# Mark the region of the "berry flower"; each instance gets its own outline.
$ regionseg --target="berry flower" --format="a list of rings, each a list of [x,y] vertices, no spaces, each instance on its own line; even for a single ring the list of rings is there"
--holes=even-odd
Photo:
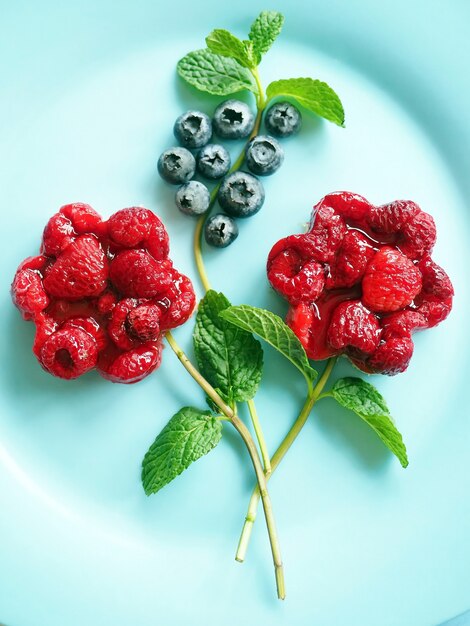
[[[164,225],[154,213],[142,207],[133,207],[120,210],[105,221],[87,204],[76,203],[63,206],[48,222],[44,230],[40,255],[26,259],[18,268],[12,284],[12,299],[24,318],[34,322],[37,332],[32,350],[45,370],[59,378],[74,379],[95,368],[105,378],[113,382],[134,383],[144,378],[160,365],[163,335],[166,331],[184,323],[192,313],[195,305],[195,295],[190,280],[175,269],[169,257],[169,239]]]
[[[286,321],[303,344],[309,358],[319,360],[344,353],[363,372],[393,375],[405,371],[413,353],[412,332],[436,326],[448,316],[452,307],[453,288],[447,273],[430,258],[436,239],[436,230],[433,218],[412,201],[396,201],[380,206],[373,206],[361,196],[346,191],[327,194],[314,208],[308,233],[289,236],[277,242],[269,254],[267,265],[268,278],[273,288],[290,303]]]

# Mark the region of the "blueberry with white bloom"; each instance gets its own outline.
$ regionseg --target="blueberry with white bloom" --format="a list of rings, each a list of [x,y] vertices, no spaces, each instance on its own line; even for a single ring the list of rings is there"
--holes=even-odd
[[[158,171],[163,179],[172,184],[181,184],[189,181],[194,175],[196,167],[196,162],[194,157],[191,152],[185,148],[179,147],[174,147],[163,152],[158,161]]]
[[[176,138],[180,144],[187,148],[193,149],[202,147],[210,141],[212,134],[212,122],[208,115],[202,112],[194,110],[189,110],[178,117],[175,122],[173,131]]]
[[[229,139],[238,139],[248,137],[252,131],[255,123],[255,117],[249,106],[244,102],[233,99],[230,99],[221,103],[215,110],[213,120],[213,127],[216,134],[222,138]]]
[[[238,237],[239,231],[238,227],[235,221],[230,217],[221,213],[218,213],[211,217],[210,217],[205,226],[204,235],[205,233],[205,239],[208,244],[215,247],[223,248],[229,245]]]
[[[269,133],[278,137],[286,137],[296,133],[300,130],[302,122],[302,117],[298,108],[289,102],[285,101],[286,102],[279,102],[271,106],[266,112],[264,121],[266,128]]]
[[[178,209],[184,214],[192,216],[198,216],[204,213],[208,210],[210,203],[210,194],[208,189],[203,183],[196,181],[190,181],[179,188],[176,193],[175,199]]]
[[[200,151],[196,158],[197,165],[197,169],[201,175],[208,179],[214,180],[221,178],[226,175],[230,168],[231,164],[231,159],[229,153],[222,145],[216,144],[208,144]]]
[[[265,192],[262,183],[254,176],[246,172],[240,171],[236,171],[226,177],[221,184],[218,194],[218,200],[221,207],[231,216],[243,218],[250,217],[259,211],[263,204],[265,199]]]
[[[281,165],[284,159],[284,153],[278,141],[274,138],[267,135],[260,135],[253,138],[248,145],[245,154],[246,163],[250,171],[258,175],[270,175],[276,171]]]

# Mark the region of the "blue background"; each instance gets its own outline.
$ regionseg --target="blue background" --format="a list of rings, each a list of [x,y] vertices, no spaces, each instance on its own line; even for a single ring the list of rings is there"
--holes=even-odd
[[[0,466],[0,620],[9,626],[148,625],[276,624],[338,626],[430,626],[470,608],[468,565],[470,558],[469,455],[470,429],[466,404],[469,293],[468,270],[470,163],[469,4],[459,0],[380,3],[367,0],[265,4],[255,1],[227,5],[217,2],[52,2],[0,2],[0,181],[2,228]],[[342,97],[347,117],[345,131],[306,115],[301,137],[285,141],[286,160],[280,173],[266,181],[267,202],[259,215],[242,225],[240,237],[230,249],[207,253],[209,276],[233,301],[265,306],[283,314],[286,306],[268,289],[263,267],[272,242],[289,233],[300,232],[313,204],[330,190],[351,189],[379,204],[402,196],[414,199],[435,216],[439,234],[434,256],[452,276],[457,295],[451,317],[440,328],[417,335],[415,355],[408,372],[395,378],[373,378],[387,399],[409,449],[410,467],[405,471],[361,421],[324,400],[270,484],[286,568],[287,601],[275,600],[271,562],[261,516],[245,563],[242,567],[232,560],[253,478],[243,447],[228,427],[218,448],[157,496],[147,500],[140,486],[140,459],[169,416],[184,404],[202,404],[204,398],[167,349],[161,370],[137,386],[113,386],[93,374],[70,384],[44,374],[31,354],[33,331],[10,305],[8,287],[18,262],[36,251],[45,221],[62,203],[87,201],[105,216],[125,206],[142,203],[161,215],[169,228],[175,265],[198,282],[190,251],[193,222],[174,212],[171,190],[155,175],[158,154],[174,142],[170,129],[177,114],[192,106],[211,113],[219,99],[199,95],[176,80],[174,66],[183,53],[202,46],[204,36],[214,27],[227,27],[243,38],[258,10],[276,7],[286,13],[285,31],[260,68],[263,82],[283,77],[308,75],[328,81]],[[257,402],[271,450],[276,448],[303,401],[303,380],[273,352],[266,349],[266,374]],[[176,333],[181,344],[190,350],[191,321]],[[353,372],[345,361],[337,374]]]

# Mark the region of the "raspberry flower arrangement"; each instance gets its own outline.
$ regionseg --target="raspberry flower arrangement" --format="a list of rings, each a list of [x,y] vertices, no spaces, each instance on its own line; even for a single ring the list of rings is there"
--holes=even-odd
[[[142,465],[142,484],[147,495],[156,493],[219,443],[225,423],[230,423],[241,436],[253,466],[256,480],[237,549],[236,561],[244,561],[261,498],[273,560],[278,597],[285,599],[284,573],[268,482],[304,426],[316,402],[329,396],[358,416],[371,427],[405,468],[408,464],[407,449],[382,396],[372,384],[358,377],[340,378],[325,390],[339,355],[344,355],[362,372],[394,375],[407,370],[413,351],[412,332],[437,325],[451,312],[453,289],[447,274],[430,257],[437,236],[433,218],[411,201],[397,201],[377,207],[352,192],[329,193],[314,207],[308,232],[285,237],[274,245],[267,260],[267,278],[274,289],[290,304],[286,322],[272,312],[247,305],[233,306],[223,294],[212,290],[204,265],[202,239],[221,249],[235,240],[238,232],[234,218],[246,218],[260,210],[266,196],[257,176],[271,175],[282,164],[283,150],[273,137],[258,135],[264,118],[266,129],[281,139],[300,130],[301,114],[291,102],[267,104],[279,96],[289,97],[308,110],[342,127],[345,115],[338,95],[324,82],[307,78],[284,79],[270,83],[264,95],[258,71],[258,65],[281,31],[284,17],[276,11],[263,11],[253,23],[247,41],[219,28],[206,37],[207,48],[187,54],[177,65],[178,74],[192,86],[215,95],[229,96],[245,88],[256,96],[256,116],[245,103],[233,100],[220,103],[212,122],[206,114],[191,110],[177,118],[173,132],[181,145],[163,152],[157,167],[164,181],[180,185],[175,200],[181,212],[198,216],[194,231],[194,259],[205,294],[198,307],[193,335],[195,366],[178,344],[170,331],[190,319],[197,300],[190,280],[174,268],[169,256],[169,238],[163,223],[153,212],[142,207],[125,208],[104,220],[89,205],[77,203],[63,206],[46,224],[39,255],[25,260],[17,270],[12,286],[12,298],[25,320],[34,322],[36,329],[33,352],[44,369],[55,376],[71,380],[94,369],[108,381],[130,384],[142,380],[160,365],[164,338],[191,377],[205,392],[208,409],[185,406],[173,415],[145,454]],[[256,336],[273,347],[304,376],[307,391],[304,405],[272,457],[268,451],[254,399],[263,377],[263,349]],[[213,126],[222,139],[246,137],[246,145],[233,164],[224,146],[209,144]],[[238,414],[242,403],[247,405],[255,438]],[[216,183],[211,192],[200,182],[191,180],[196,172]],[[309,360],[326,361],[320,376]],[[225,212],[209,216],[217,201]],[[244,164],[252,173],[239,171]]]
[[[163,334],[185,322],[194,310],[195,296],[191,281],[175,269],[169,257],[169,239],[166,229],[156,215],[141,206],[120,210],[106,221],[88,204],[76,203],[63,206],[48,222],[43,233],[40,255],[26,259],[18,268],[12,284],[12,297],[24,319],[33,321],[36,327],[33,352],[44,369],[55,376],[66,379],[76,378],[95,368],[101,376],[113,382],[134,383],[146,377],[160,365]]]

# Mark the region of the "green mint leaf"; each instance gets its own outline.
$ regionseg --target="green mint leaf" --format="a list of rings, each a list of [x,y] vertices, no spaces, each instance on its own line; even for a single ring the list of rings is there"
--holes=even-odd
[[[249,38],[253,43],[253,48],[256,61],[259,64],[263,55],[269,50],[275,40],[281,32],[284,21],[284,16],[280,13],[276,11],[263,11],[255,20],[251,26]]]
[[[304,107],[327,120],[332,122],[340,126],[344,126],[345,116],[343,106],[340,99],[334,90],[322,81],[309,78],[294,78],[290,79],[283,79],[270,83],[266,89],[266,93],[268,100],[277,96],[288,96],[293,98]]]
[[[225,400],[229,403],[251,399],[256,393],[262,376],[263,354],[261,345],[250,333],[235,326],[220,317],[220,313],[229,307],[230,303],[223,294],[210,290],[202,300],[199,305],[193,337],[195,354],[200,372],[212,385],[220,390]]]
[[[242,90],[249,90],[256,94],[258,90],[256,83],[250,71],[232,58],[225,57],[214,53],[207,49],[190,52],[177,63],[177,72],[185,81],[200,90],[211,94],[224,96],[233,94]]]
[[[339,404],[355,413],[365,421],[377,434],[383,442],[398,459],[404,468],[408,466],[408,461],[406,448],[401,435],[394,424],[384,398],[373,385],[359,378],[347,377],[337,381],[329,392],[324,396],[332,396]]]
[[[157,437],[144,457],[142,465],[142,481],[145,493],[149,495],[157,492],[188,468],[190,464],[206,454],[217,445],[221,438],[222,423],[208,411],[203,411],[190,407],[184,407],[173,416]]]
[[[253,57],[251,47],[247,47],[245,43],[240,40],[234,35],[228,31],[223,29],[215,29],[206,38],[206,42],[207,46],[211,51],[224,57],[230,57],[235,59],[242,65],[248,68],[253,67]]]
[[[228,322],[246,331],[256,334],[287,358],[305,376],[308,386],[317,377],[317,373],[310,365],[302,344],[294,333],[279,316],[267,310],[247,305],[232,306],[221,313],[221,317]]]

